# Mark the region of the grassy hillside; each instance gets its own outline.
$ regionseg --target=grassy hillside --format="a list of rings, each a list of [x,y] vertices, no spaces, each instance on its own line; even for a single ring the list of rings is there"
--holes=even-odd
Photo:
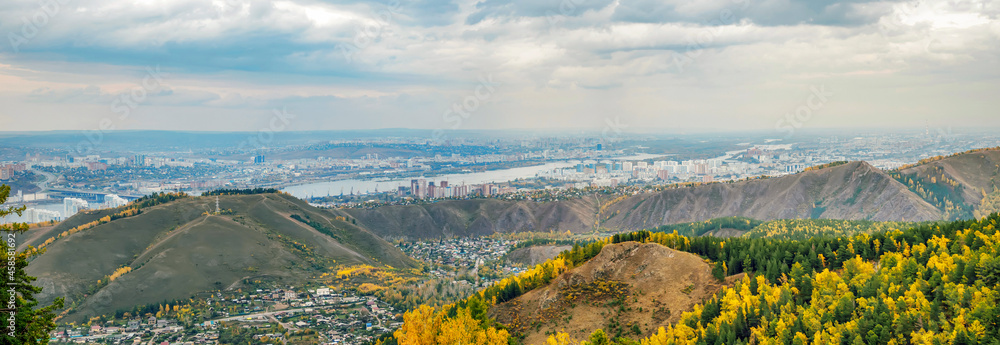
[[[90,210],[81,212],[74,216],[68,219],[51,226],[40,227],[36,229],[34,228],[21,236],[18,247],[19,250],[23,249],[28,246],[38,246],[46,240],[66,231],[84,224],[96,221],[103,217],[116,213],[120,209],[104,209],[100,210]]]
[[[45,252],[30,263],[28,273],[39,277],[38,284],[44,288],[40,298],[45,301],[59,296],[67,296],[67,304],[73,307],[66,316],[68,321],[78,320],[89,315],[111,313],[124,308],[167,300],[186,298],[197,292],[235,287],[248,278],[294,283],[317,277],[336,266],[361,264],[402,268],[416,267],[417,263],[379,237],[325,211],[311,207],[299,200],[283,194],[259,194],[218,197],[223,212],[215,214],[215,197],[191,197],[142,209],[137,215],[114,220],[62,236],[48,244]],[[46,237],[74,224],[83,224],[99,214],[81,214],[52,229],[40,229],[47,236],[36,236],[35,243],[44,243]]]

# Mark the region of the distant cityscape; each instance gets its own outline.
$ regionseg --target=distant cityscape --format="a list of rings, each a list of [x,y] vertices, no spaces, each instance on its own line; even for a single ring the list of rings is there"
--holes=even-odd
[[[871,134],[852,136],[831,135],[799,140],[751,138],[741,143],[732,138],[720,145],[709,139],[685,142],[691,154],[677,155],[662,139],[646,136],[625,137],[610,142],[569,137],[525,138],[455,139],[443,146],[418,138],[389,138],[342,140],[281,146],[264,150],[205,149],[168,152],[106,152],[98,154],[76,155],[49,149],[21,147],[24,159],[0,162],[0,181],[13,187],[9,203],[29,206],[21,216],[3,220],[37,223],[63,220],[84,209],[114,208],[141,196],[161,192],[183,192],[195,194],[214,189],[267,187],[278,188],[323,207],[355,206],[368,201],[389,202],[494,196],[534,190],[741,180],[761,176],[779,176],[802,171],[811,166],[845,160],[863,160],[880,169],[893,169],[927,157],[1000,144],[1000,135],[966,134],[927,130],[922,132]]]

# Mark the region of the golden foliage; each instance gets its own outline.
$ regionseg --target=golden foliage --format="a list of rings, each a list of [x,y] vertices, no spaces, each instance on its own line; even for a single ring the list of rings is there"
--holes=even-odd
[[[112,215],[105,216],[97,220],[82,224],[62,232],[56,236],[48,239],[38,246],[35,250],[39,250],[54,242],[55,240],[66,237],[97,226],[103,224],[111,222],[114,219],[129,217],[133,216],[139,213],[139,208],[131,207]]]
[[[435,312],[435,308],[423,305],[418,308],[418,309],[404,313],[404,322],[400,329],[395,331],[394,335],[399,345],[410,345],[433,344],[436,338],[436,334],[440,328],[441,320],[440,315]]]
[[[561,331],[549,336],[546,341],[546,345],[569,345],[575,343],[570,337],[568,333],[566,333]]]
[[[363,283],[357,287],[358,291],[364,294],[371,294],[385,289],[385,287],[370,283]]]
[[[115,270],[112,274],[107,277],[108,282],[113,281],[123,275],[132,271],[132,268],[128,266],[124,266]]]
[[[974,215],[976,219],[982,219],[990,214],[1000,212],[1000,190],[990,193],[986,194],[984,190],[984,196],[977,210],[974,211]]]

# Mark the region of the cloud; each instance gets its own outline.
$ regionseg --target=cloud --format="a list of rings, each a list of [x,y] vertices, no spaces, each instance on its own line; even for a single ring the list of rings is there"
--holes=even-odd
[[[746,20],[756,25],[769,26],[783,26],[805,24],[835,26],[855,26],[871,24],[881,16],[889,12],[891,4],[883,1],[865,0],[838,1],[788,0],[719,0],[691,2],[687,1],[621,0],[613,15],[614,20],[633,22],[654,23],[682,22],[709,25],[725,25]]]
[[[565,16],[574,17],[582,15],[588,11],[597,11],[610,5],[615,1],[609,0],[545,0],[541,1],[523,0],[481,0],[475,4],[475,11],[467,17],[466,23],[474,25],[488,18],[511,17],[546,17],[550,21],[556,21],[558,17]]]
[[[82,88],[53,89],[49,87],[44,87],[30,91],[26,97],[28,101],[46,103],[94,103],[110,101],[110,95],[102,94],[100,88],[94,85],[89,85]]]
[[[878,1],[730,0],[683,1],[617,0],[502,1],[498,0],[364,0],[181,0],[150,2],[127,0],[74,0],[66,3],[14,51],[9,41],[0,41],[0,97],[6,101],[0,116],[30,112],[46,118],[48,123],[71,125],[95,121],[64,121],[66,110],[77,104],[92,116],[106,116],[110,102],[141,83],[146,67],[159,66],[171,74],[164,88],[151,92],[136,110],[138,120],[128,126],[191,126],[219,130],[245,125],[248,114],[267,114],[274,106],[295,108],[310,128],[441,127],[443,112],[475,91],[478,77],[491,76],[504,85],[462,125],[470,128],[523,127],[592,123],[599,128],[609,114],[665,125],[696,124],[703,117],[740,127],[773,125],[773,116],[801,101],[797,93],[813,84],[828,83],[844,89],[866,89],[867,95],[844,92],[833,109],[900,118],[916,113],[949,108],[981,120],[984,110],[997,105],[993,97],[956,100],[949,91],[962,84],[997,87],[1000,82],[1000,22],[996,3],[973,0]],[[22,35],[24,22],[43,10],[38,3],[26,1],[0,2],[0,33]],[[907,111],[893,112],[873,100],[877,96]],[[749,117],[744,122],[719,120],[734,113]],[[157,121],[156,116],[188,119]]]
[[[79,88],[70,87],[64,88],[58,88],[45,87],[32,90],[25,96],[26,101],[35,103],[82,104],[90,104],[109,105],[118,98],[125,97],[135,94],[141,96],[132,96],[135,102],[151,106],[241,106],[251,103],[245,100],[234,102],[228,98],[226,103],[219,94],[196,90],[176,90],[169,87],[146,89],[137,85],[113,92],[102,89],[94,84]]]
[[[546,17],[550,22],[563,17],[578,17],[590,11],[598,11],[612,6],[613,12],[609,19],[614,22],[655,23],[694,23],[710,25],[725,25],[746,20],[758,25],[770,26],[808,24],[839,26],[854,26],[870,24],[889,11],[891,3],[874,0],[854,0],[844,1],[822,0],[710,0],[703,1],[657,0],[585,0],[529,1],[482,0],[475,4],[476,10],[467,17],[466,24],[476,24],[488,18]]]

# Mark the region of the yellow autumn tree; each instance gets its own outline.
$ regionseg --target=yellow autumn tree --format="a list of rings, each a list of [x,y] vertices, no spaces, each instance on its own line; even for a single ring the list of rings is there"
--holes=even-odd
[[[440,329],[441,321],[440,315],[435,314],[435,308],[423,305],[412,311],[404,313],[404,322],[400,329],[393,333],[399,345],[413,345],[436,344],[437,331]]]
[[[569,345],[575,343],[570,338],[569,334],[561,331],[553,335],[550,335],[546,341],[546,345]],[[662,327],[661,330],[662,332]]]

